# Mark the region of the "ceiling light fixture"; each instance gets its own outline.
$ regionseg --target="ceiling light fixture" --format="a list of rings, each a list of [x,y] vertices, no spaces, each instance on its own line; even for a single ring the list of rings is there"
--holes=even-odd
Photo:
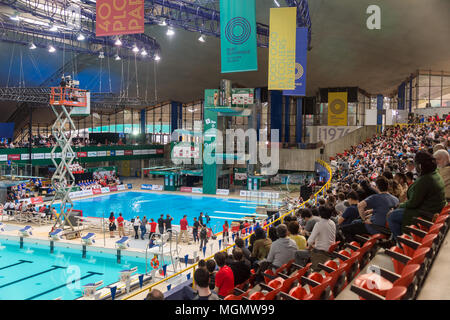
[[[117,39],[114,44],[117,46],[121,46],[122,44],[121,40],[118,38]]]
[[[202,42],[203,44],[206,40],[203,34],[201,34],[201,35],[198,39],[198,41]]]
[[[31,42],[29,46],[29,49],[32,50],[36,49],[37,48],[34,43]]]
[[[157,61],[161,60],[161,58],[157,53],[154,58],[155,61]]]
[[[117,54],[115,56],[115,60],[117,61],[121,60],[120,56]]]
[[[19,21],[20,19],[19,14],[18,16],[17,11],[14,16],[10,16],[10,19],[15,21]]]
[[[280,5],[278,1],[276,0],[274,0],[275,5],[278,7],[280,7]]]
[[[135,44],[132,50],[135,54],[136,53],[140,51],[139,50],[137,46]]]
[[[48,52],[52,53],[56,51],[56,50],[51,44],[48,49]]]
[[[142,56],[147,56],[148,53],[147,52],[144,48],[141,53]]]
[[[85,40],[85,36],[81,33],[80,33],[77,38],[78,41],[82,41]]]
[[[165,20],[164,19],[158,24],[161,26],[166,26],[167,24]]]
[[[50,29],[48,30],[54,32],[55,32],[59,29],[54,25],[51,25]]]

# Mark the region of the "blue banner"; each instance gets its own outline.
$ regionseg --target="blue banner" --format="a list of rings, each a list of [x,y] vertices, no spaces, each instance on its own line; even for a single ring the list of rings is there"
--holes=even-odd
[[[256,17],[255,0],[220,0],[220,7],[221,43],[221,72],[224,73],[250,71],[254,71],[258,70],[257,55]]]
[[[296,55],[295,86],[295,90],[284,90],[282,95],[295,96],[305,96],[306,92],[306,71],[307,61],[308,39],[308,29],[303,27],[296,29]]]

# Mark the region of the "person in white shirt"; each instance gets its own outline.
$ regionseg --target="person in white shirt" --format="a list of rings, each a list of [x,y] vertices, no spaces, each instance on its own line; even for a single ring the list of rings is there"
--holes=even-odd
[[[297,264],[298,264],[304,267],[311,258],[312,268],[316,270],[319,263],[323,263],[330,258],[328,251],[331,245],[334,244],[336,237],[336,224],[331,220],[332,212],[328,207],[320,206],[319,211],[320,220],[315,225],[307,241],[307,249],[297,251],[295,259]]]
[[[139,216],[137,216],[134,221],[133,224],[133,225],[135,232],[135,239],[139,239],[138,231],[140,226],[141,222],[139,218]]]

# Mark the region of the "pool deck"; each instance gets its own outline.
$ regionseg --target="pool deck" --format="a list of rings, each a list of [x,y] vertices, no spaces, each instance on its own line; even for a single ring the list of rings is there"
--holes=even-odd
[[[27,239],[36,239],[49,241],[48,235],[54,223],[39,226],[35,224],[30,224],[4,221],[5,229],[1,234],[5,236],[17,236],[19,229],[26,225],[32,225],[34,234]],[[209,239],[206,248],[206,254],[203,253],[198,244],[193,243],[189,245],[180,241],[179,248],[179,257],[183,257],[188,254],[190,259],[196,256],[201,259],[212,255],[219,250],[219,241],[223,237],[219,235],[216,240]],[[239,196],[239,190],[228,196],[214,195],[192,194],[181,192],[154,191],[142,190],[140,184],[149,182],[147,180],[135,179],[131,179],[123,182],[133,184],[133,188],[121,192],[127,192],[131,191],[149,193],[177,194],[186,196],[187,195],[211,197],[243,200],[244,198]],[[81,231],[81,236],[85,235],[89,232],[95,232],[96,236],[96,246],[91,246],[100,249],[102,248],[115,249],[115,242],[119,239],[117,230],[114,233],[115,237],[111,239],[109,231],[105,233],[86,229]],[[149,240],[134,239],[134,234],[125,234],[131,238],[129,242],[129,247],[126,251],[144,253]],[[80,246],[81,251],[81,240],[78,238],[71,240],[64,239],[57,241],[60,243],[67,243]],[[155,287],[163,292],[167,291],[167,283],[163,283]],[[140,300],[144,299],[147,293],[145,292],[131,298]],[[169,266],[167,269],[167,276],[173,275],[173,269]],[[75,200],[97,197],[105,195],[94,195],[96,196],[80,197]],[[183,260],[179,271],[186,267]],[[158,274],[155,280],[158,281],[162,279]],[[127,295],[124,295],[117,298],[122,299]],[[224,246],[222,240],[221,250]],[[264,192],[269,190],[260,190]],[[232,242],[231,236],[230,241]]]

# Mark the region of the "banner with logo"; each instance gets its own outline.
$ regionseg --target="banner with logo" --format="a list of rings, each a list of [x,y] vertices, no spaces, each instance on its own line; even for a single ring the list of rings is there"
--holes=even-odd
[[[107,193],[111,192],[110,191],[109,187],[105,187],[101,188],[101,190],[102,194]]]
[[[256,11],[255,0],[220,0],[220,7],[221,43],[221,72],[224,73],[250,71],[255,71],[258,69],[257,56],[256,17],[255,13]]]
[[[297,7],[290,7],[286,8],[270,8],[270,27],[269,50],[268,90],[295,90],[295,68],[296,56],[295,52],[296,48],[296,23]]]
[[[186,192],[191,193],[192,191],[192,187],[181,187],[180,190],[182,192]]]
[[[328,126],[347,126],[348,107],[347,92],[328,92]]]
[[[306,92],[306,70],[307,62],[308,40],[308,28],[304,27],[296,28],[296,50],[295,73],[295,90],[284,90],[282,95],[295,96],[305,96]]]
[[[96,5],[96,37],[105,36],[128,34],[144,33],[144,0],[97,0]]]
[[[216,194],[217,195],[229,195],[229,190],[227,189],[217,189]]]
[[[118,191],[121,191],[126,190],[126,186],[124,185],[118,185],[117,188]]]
[[[99,188],[95,188],[97,189],[92,189],[94,195],[97,195],[102,193],[102,190]]]

